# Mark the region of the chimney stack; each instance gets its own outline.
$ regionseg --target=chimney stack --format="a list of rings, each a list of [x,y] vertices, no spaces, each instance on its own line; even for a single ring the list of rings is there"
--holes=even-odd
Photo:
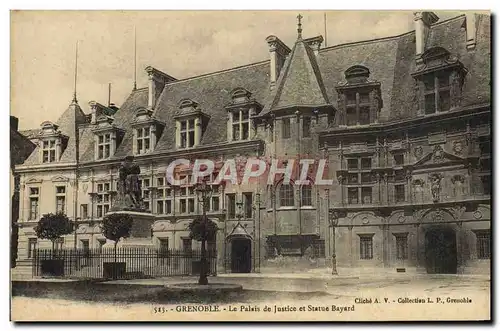
[[[304,41],[314,52],[315,55],[318,56],[321,45],[323,42],[324,41],[323,36],[320,35],[318,36],[306,39]]]
[[[291,51],[289,47],[285,44],[277,37],[273,35],[271,35],[266,38],[266,42],[267,42],[269,46],[270,58],[270,78],[271,88],[274,88],[275,84],[279,77],[280,72],[283,66],[287,56]]]
[[[90,101],[89,104],[91,111],[91,124],[96,124],[97,117],[100,115],[99,110],[99,105],[98,103],[94,101]]]
[[[149,66],[145,69],[149,77],[148,88],[148,109],[154,110],[158,98],[163,90],[165,84],[178,80],[155,68]]]
[[[422,60],[421,55],[424,53],[429,31],[431,25],[437,22],[439,18],[435,13],[431,12],[421,11],[423,12],[414,12],[415,29],[416,41],[416,60],[417,64],[421,64]]]
[[[476,14],[472,12],[467,12],[466,15],[466,46],[467,50],[474,50],[476,45],[477,26],[476,23]]]
[[[17,117],[13,116],[10,116],[10,129],[16,131],[17,133],[18,129],[18,125],[19,121]]]

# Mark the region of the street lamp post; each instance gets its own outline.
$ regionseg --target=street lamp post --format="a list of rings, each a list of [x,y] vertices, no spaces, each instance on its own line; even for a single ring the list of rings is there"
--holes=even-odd
[[[257,209],[258,221],[257,220],[259,230],[258,235],[258,272],[260,272],[261,258],[261,227],[260,210],[261,206],[260,193],[257,193],[256,196]],[[254,226],[254,233],[256,232]]]
[[[330,198],[329,189],[325,189],[325,191],[327,202],[327,215],[330,228],[331,226],[332,232],[331,238],[332,254],[331,258],[332,260],[332,275],[338,275],[336,261],[336,227],[338,222],[338,218],[336,216],[333,212],[330,212]]]
[[[206,213],[207,212],[207,208],[212,190],[206,183],[206,180],[203,180],[196,189],[198,196],[198,200],[202,205],[203,216],[202,217],[203,231],[202,235],[201,248],[200,275],[198,283],[201,285],[208,285],[207,272],[208,274],[206,251],[206,244],[208,229],[208,221]]]

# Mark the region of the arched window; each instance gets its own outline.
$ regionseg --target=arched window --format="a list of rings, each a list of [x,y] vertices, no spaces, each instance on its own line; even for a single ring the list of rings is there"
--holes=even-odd
[[[284,207],[285,206],[294,206],[294,189],[292,185],[288,184],[282,184],[280,187],[279,192],[280,196],[280,206]]]
[[[310,185],[305,185],[301,186],[301,206],[312,206],[312,186]]]

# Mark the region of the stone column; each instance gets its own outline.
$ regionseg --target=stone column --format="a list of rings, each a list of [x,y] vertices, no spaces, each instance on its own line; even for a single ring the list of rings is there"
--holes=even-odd
[[[422,82],[418,80],[415,80],[414,86],[414,90],[413,105],[415,109],[418,116],[424,116],[425,114],[425,97],[423,91],[424,87]]]
[[[353,264],[354,259],[353,252],[353,232],[352,234],[353,227],[354,226],[350,225],[348,227],[348,236],[349,254],[350,258],[349,261],[350,267],[353,267],[354,263]]]
[[[382,229],[383,237],[383,266],[386,267],[390,267],[389,254],[389,229],[388,224],[383,224],[383,225],[379,227]],[[384,218],[384,222],[388,221]]]
[[[29,202],[28,199],[28,195],[26,192],[26,186],[24,183],[24,176],[22,176],[20,182],[20,195],[19,199],[20,205],[20,211],[19,218],[18,222],[23,221],[24,221],[28,218],[26,217],[27,213],[26,210]]]
[[[98,156],[98,143],[99,135],[95,134],[97,135],[94,135],[94,158],[96,161],[99,157]]]
[[[154,150],[155,147],[157,142],[157,128],[155,124],[151,124],[150,127],[150,151]]]
[[[233,115],[232,111],[228,111],[227,116],[227,141],[230,142],[232,141],[232,129]]]
[[[180,146],[180,121],[176,120],[175,125],[175,139],[176,147],[179,148]]]
[[[456,246],[457,252],[457,274],[463,274],[466,267],[467,261],[468,249],[467,244],[466,229],[464,229],[461,222],[457,222],[456,234],[457,248]]]
[[[415,225],[415,226],[417,230],[416,234],[417,244],[416,242],[417,253],[416,266],[417,272],[422,273],[426,273],[425,251],[425,228],[421,225],[419,224]]]
[[[132,151],[134,155],[139,153],[141,152],[137,150],[137,144],[138,130],[142,130],[142,128],[133,128],[133,138],[132,143],[133,147]]]
[[[194,141],[194,146],[196,146],[200,144],[201,140],[201,122],[200,117],[196,117],[195,120],[195,124]]]
[[[56,145],[55,156],[56,162],[60,160],[61,152],[61,138],[56,138],[55,141]]]
[[[111,157],[114,156],[116,148],[116,140],[117,142],[116,132],[114,131],[110,133],[110,155]]]
[[[412,196],[411,183],[412,175],[410,170],[407,170],[406,175],[406,191],[405,189],[406,201],[407,203],[411,203],[412,201]]]

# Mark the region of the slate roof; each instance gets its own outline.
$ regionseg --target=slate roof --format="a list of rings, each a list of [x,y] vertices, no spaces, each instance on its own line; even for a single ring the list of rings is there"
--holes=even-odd
[[[397,36],[338,45],[321,49],[318,56],[303,41],[296,42],[286,61],[275,88],[271,91],[269,82],[270,60],[176,81],[167,84],[157,100],[154,116],[166,125],[153,154],[174,150],[175,133],[174,115],[179,111],[179,101],[188,98],[198,103],[198,109],[209,115],[208,125],[203,133],[201,145],[227,144],[227,110],[223,107],[231,101],[230,92],[239,86],[251,92],[254,99],[264,106],[261,114],[285,107],[305,105],[319,106],[327,103],[337,108],[338,96],[335,87],[345,80],[344,71],[354,65],[361,65],[370,69],[370,79],[380,82],[383,105],[380,114],[380,123],[403,120],[416,116],[413,105],[414,91],[414,81],[411,73],[415,71],[415,31]],[[426,48],[438,45],[445,48],[462,62],[468,71],[463,87],[462,106],[490,103],[490,60],[491,56],[490,19],[489,15],[477,15],[477,43],[475,51],[466,50],[465,15],[433,24],[430,30]],[[132,91],[115,116],[114,124],[125,130],[125,135],[113,158],[120,159],[132,153],[132,136],[131,123],[138,108],[147,106],[148,90],[144,88]],[[80,124],[80,161],[93,162],[93,136],[90,124]],[[60,130],[73,131],[73,126],[69,121],[85,123],[83,111],[78,107],[62,115]],[[69,144],[60,162],[74,159],[75,153]],[[38,158],[31,160],[37,162]]]
[[[58,161],[53,163],[72,163],[76,162],[77,154],[76,138],[79,126],[87,122],[86,116],[79,105],[73,101],[59,118],[56,123],[61,134],[68,138],[66,147]],[[40,164],[39,153],[38,153],[40,146],[38,145],[26,161],[24,165],[33,165]],[[79,147],[84,147],[81,143]]]
[[[26,130],[21,130],[18,132],[27,138],[30,139],[36,139],[41,130],[39,129],[28,129]]]
[[[10,128],[10,162],[11,166],[22,164],[25,160],[32,152],[35,149],[36,145],[34,144],[27,138],[19,132]]]
[[[295,44],[285,62],[276,87],[272,102],[267,103],[261,115],[280,109],[296,106],[306,106],[315,107],[328,105],[330,104],[322,78],[320,70],[313,50],[300,38]]]

